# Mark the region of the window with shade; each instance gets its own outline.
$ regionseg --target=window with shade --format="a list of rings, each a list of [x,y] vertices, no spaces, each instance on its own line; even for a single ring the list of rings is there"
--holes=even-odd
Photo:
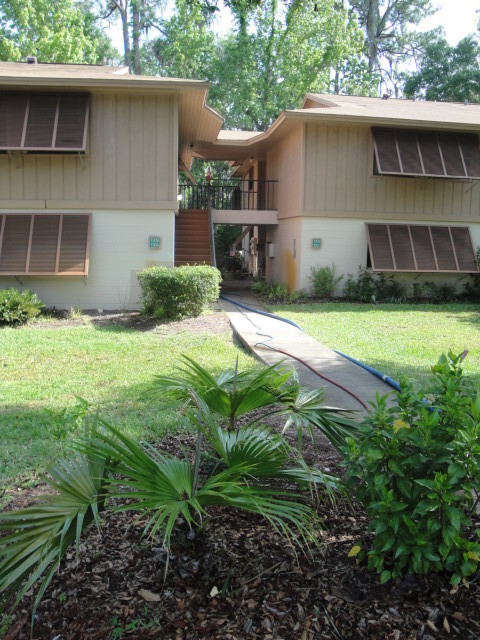
[[[89,236],[91,221],[91,214],[2,214],[0,218],[0,275],[43,275],[64,276],[87,275],[89,263]]]
[[[424,131],[418,130],[373,128],[373,134],[375,153],[376,172],[381,175],[438,177],[453,179],[463,179],[476,180],[480,179],[480,149],[478,135],[471,133]]]
[[[441,272],[464,273],[479,273],[479,268],[477,263],[469,227],[407,224],[388,224],[366,223],[369,254],[373,271],[399,272]]]
[[[66,153],[71,152],[85,152],[86,148],[89,107],[89,95],[84,93],[26,93],[0,92],[0,151],[18,151]]]

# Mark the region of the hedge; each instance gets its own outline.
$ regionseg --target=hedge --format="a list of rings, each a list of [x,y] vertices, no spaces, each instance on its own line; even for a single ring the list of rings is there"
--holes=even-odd
[[[219,270],[210,266],[182,266],[173,268],[167,267],[151,267],[140,271],[137,275],[142,292],[141,302],[142,308],[142,313],[161,319],[176,319],[184,317],[194,317],[199,315],[206,309],[208,305],[218,300],[220,288],[221,275]]]

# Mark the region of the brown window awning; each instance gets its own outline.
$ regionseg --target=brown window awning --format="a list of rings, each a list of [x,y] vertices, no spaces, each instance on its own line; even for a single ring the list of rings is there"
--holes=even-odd
[[[89,95],[84,93],[22,93],[0,92],[0,150],[7,151],[21,150],[26,151],[79,152],[85,151],[86,147],[89,106]]]
[[[2,214],[0,218],[0,275],[87,275],[89,262],[89,233],[91,221],[91,214]]]
[[[398,129],[373,128],[373,133],[376,162],[379,174],[394,175],[436,177],[445,177],[459,179],[480,179],[480,149],[478,135],[471,133],[460,133],[422,131]]]
[[[423,225],[366,223],[368,246],[373,271],[410,272],[444,272],[479,273],[469,227]]]

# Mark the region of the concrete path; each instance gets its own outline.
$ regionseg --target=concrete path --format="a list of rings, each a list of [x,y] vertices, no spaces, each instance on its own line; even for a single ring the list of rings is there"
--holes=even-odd
[[[360,402],[343,390],[319,377],[308,368],[295,360],[268,348],[269,346],[288,352],[304,361],[315,370],[352,391],[365,403],[375,400],[377,392],[383,395],[392,391],[391,387],[363,369],[347,360],[298,329],[286,323],[245,310],[221,299],[220,306],[226,313],[235,333],[242,343],[256,355],[263,362],[270,365],[283,360],[296,368],[301,383],[310,388],[325,387],[327,405],[364,411]],[[225,295],[233,300],[260,310],[265,310],[252,295],[244,291],[229,295],[226,290]]]

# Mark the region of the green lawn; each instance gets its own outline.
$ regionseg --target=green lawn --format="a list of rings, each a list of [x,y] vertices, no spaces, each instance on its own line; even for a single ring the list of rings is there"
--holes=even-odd
[[[295,321],[308,333],[326,345],[353,357],[389,375],[397,381],[403,374],[419,386],[429,379],[430,369],[441,353],[451,349],[457,354],[468,348],[469,353],[464,365],[465,374],[473,377],[480,386],[480,305],[447,304],[443,305],[414,305],[331,303],[314,303],[309,304],[269,306],[270,311]]]
[[[63,328],[49,328],[48,322],[42,327],[0,328],[0,484],[23,475],[29,475],[44,468],[49,459],[57,454],[60,447],[59,440],[52,435],[52,415],[76,405],[75,395],[81,396],[99,408],[104,417],[134,435],[159,437],[167,431],[178,428],[183,422],[178,410],[161,408],[146,396],[155,373],[172,373],[182,353],[189,355],[214,371],[234,366],[237,353],[242,366],[257,366],[255,361],[234,345],[229,331],[219,335],[184,332],[172,334],[125,329],[115,325],[100,328],[92,324]]]

